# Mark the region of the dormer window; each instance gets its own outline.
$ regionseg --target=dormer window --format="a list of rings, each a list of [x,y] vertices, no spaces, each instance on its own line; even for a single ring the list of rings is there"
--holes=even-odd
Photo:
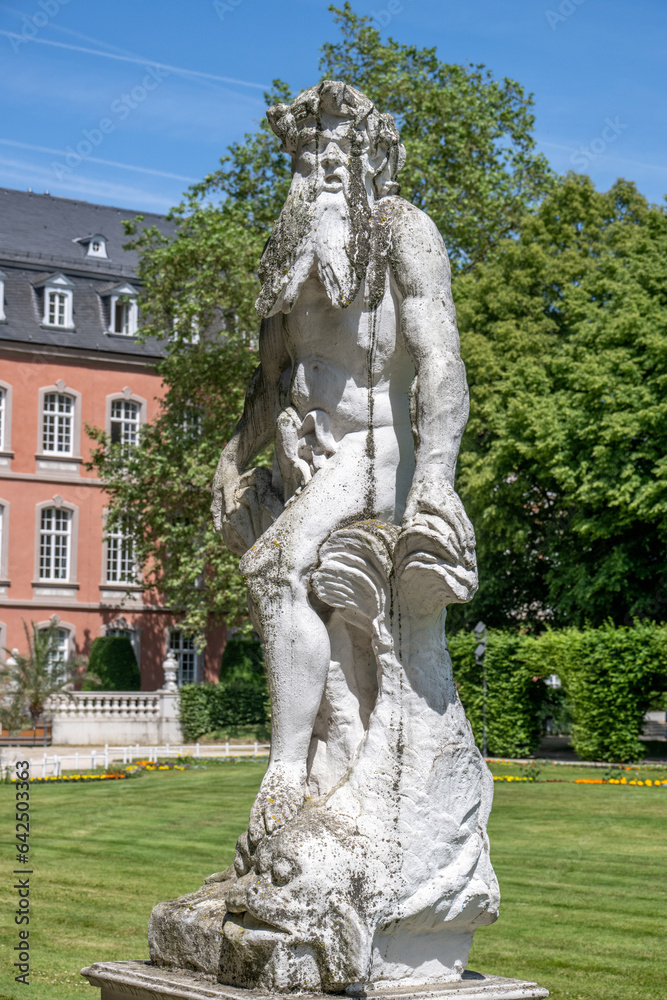
[[[108,332],[114,334],[125,336],[133,336],[137,332],[138,320],[137,291],[128,282],[111,288],[109,300],[109,323]]]
[[[43,295],[43,316],[42,321],[43,325],[54,328],[73,329],[73,283],[63,273],[58,273],[40,282],[35,286],[38,292]]]
[[[4,289],[6,276],[4,272],[0,271],[0,322],[5,321],[6,317],[5,315],[4,300]]]
[[[87,256],[107,259],[108,257],[106,246],[106,239],[100,235],[92,236],[88,244]]]
[[[108,259],[107,244],[106,238],[101,233],[79,238],[73,240],[86,248],[86,257],[94,257],[100,259]]]

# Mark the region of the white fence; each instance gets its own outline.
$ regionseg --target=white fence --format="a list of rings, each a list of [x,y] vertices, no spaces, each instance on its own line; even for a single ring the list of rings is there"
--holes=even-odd
[[[53,721],[52,742],[57,745],[77,745],[124,744],[137,743],[147,745],[177,742],[181,739],[180,724],[178,714],[178,696],[176,691],[163,689],[155,692],[74,692],[52,696],[47,707]]]
[[[94,770],[99,767],[108,768],[112,763],[129,765],[138,760],[156,762],[162,759],[188,756],[196,758],[218,758],[248,756],[261,757],[268,756],[270,745],[255,743],[245,745],[225,744],[205,746],[199,744],[183,745],[147,745],[105,746],[103,750],[97,749],[86,752],[79,751],[69,755],[49,755],[45,753],[37,758],[24,753],[23,759],[30,760],[31,777],[41,777],[60,776],[65,771]]]

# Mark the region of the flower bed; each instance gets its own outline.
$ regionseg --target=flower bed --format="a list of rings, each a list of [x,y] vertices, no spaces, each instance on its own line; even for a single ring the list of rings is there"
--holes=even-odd
[[[92,774],[81,774],[60,776],[30,777],[31,784],[43,783],[66,782],[70,782],[87,783],[92,781],[115,780],[125,779],[127,775],[123,773],[115,773]],[[17,778],[12,778],[12,782],[16,782]]]
[[[102,773],[57,775],[42,777],[31,776],[30,783],[42,783],[73,782],[83,783],[94,781],[126,779],[137,776],[145,772],[176,770],[180,771],[203,768],[210,764],[235,763],[243,759],[257,759],[253,758],[230,757],[221,759],[191,758],[178,758],[174,760],[157,761],[139,760],[129,765],[123,765],[116,770],[112,770]],[[18,778],[12,776],[11,783],[15,782]]]
[[[149,772],[174,770],[179,771],[204,769],[211,765],[233,764],[250,758],[184,758],[179,757],[174,760],[153,761],[147,760],[139,760],[129,765],[124,765],[116,771],[110,771],[100,774],[83,774],[43,777],[31,777],[31,783],[44,783],[71,782],[85,783],[93,781],[116,780],[128,779]],[[654,787],[667,787],[667,777],[662,776],[654,778],[635,778],[624,775],[618,777],[562,778],[549,778],[537,773],[528,775],[493,775],[494,782],[517,783],[572,783],[586,785],[608,785]],[[621,770],[629,771],[634,769],[626,766]],[[534,767],[533,763],[522,766]]]
[[[653,779],[629,779],[625,777],[617,778],[594,778],[560,779],[539,778],[532,776],[504,775],[493,777],[494,782],[522,782],[545,783],[571,783],[591,785],[615,785],[652,787],[667,786],[667,778]]]

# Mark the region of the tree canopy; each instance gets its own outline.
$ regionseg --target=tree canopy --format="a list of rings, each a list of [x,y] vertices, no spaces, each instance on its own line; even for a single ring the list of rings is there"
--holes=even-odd
[[[111,496],[109,526],[122,525],[132,533],[143,582],[184,618],[184,626],[201,635],[214,620],[241,621],[245,612],[245,592],[233,557],[213,531],[209,514],[210,486],[218,456],[242,410],[244,391],[257,360],[255,347],[259,324],[253,306],[258,289],[256,271],[263,247],[285,199],[290,181],[290,164],[264,118],[257,132],[232,145],[216,170],[190,189],[169,217],[176,225],[173,238],[142,227],[140,218],[127,227],[140,254],[142,334],[164,340],[167,358],[158,366],[166,389],[158,418],[143,431],[139,445],[130,453],[107,440],[102,431],[90,429],[98,445],[93,460]],[[514,80],[495,81],[484,67],[440,63],[435,49],[420,49],[383,39],[367,17],[357,16],[348,4],[331,9],[341,34],[322,48],[322,78],[337,77],[365,91],[382,109],[395,112],[409,156],[401,194],[430,213],[443,233],[456,272],[462,272],[485,259],[504,234],[513,233],[523,212],[548,189],[553,180],[544,158],[534,152],[532,101]],[[289,85],[277,80],[266,104],[290,101]]]
[[[667,619],[667,397],[667,215],[662,207],[648,204],[632,184],[620,179],[606,194],[596,191],[589,177],[570,175],[559,182],[537,210],[523,219],[517,239],[503,239],[490,259],[457,282],[455,296],[471,393],[471,416],[460,453],[458,486],[477,530],[481,582],[479,594],[458,620],[484,619],[488,624],[552,621],[556,624],[598,624],[608,618],[630,625],[634,616]]]

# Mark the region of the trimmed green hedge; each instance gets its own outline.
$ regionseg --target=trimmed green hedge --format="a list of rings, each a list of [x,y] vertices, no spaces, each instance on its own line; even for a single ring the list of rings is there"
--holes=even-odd
[[[540,671],[536,671],[530,655],[530,637],[517,633],[490,631],[487,638],[486,666],[487,678],[487,748],[490,756],[511,757],[524,757],[533,753],[539,745],[541,733],[541,708],[548,692]],[[483,706],[482,670],[475,662],[474,651],[479,641],[471,634],[458,634],[448,640],[453,666],[454,677],[478,746],[482,748]]]
[[[140,690],[141,684],[140,671],[131,641],[127,637],[119,636],[104,636],[95,638],[92,644],[88,666],[88,672],[98,677],[101,683],[95,690],[118,691],[129,691]]]
[[[667,627],[638,621],[631,627],[606,624],[599,628],[550,630],[539,636],[491,629],[487,638],[487,745],[490,756],[525,757],[538,750],[544,715],[558,710],[565,716],[564,698],[573,718],[572,736],[574,748],[581,759],[605,761],[636,761],[644,755],[639,739],[644,715],[659,692],[667,690]],[[266,726],[270,716],[260,643],[236,636],[227,646],[220,684],[186,685],[180,689],[180,709],[184,738],[193,741],[209,731],[247,725]],[[482,672],[475,661],[476,638],[471,634],[460,633],[448,639],[457,686],[478,746],[482,747]],[[549,690],[544,678],[553,673],[561,677],[562,693]]]
[[[269,697],[264,670],[263,647],[258,638],[240,633],[232,633],[227,641],[221,663],[220,680],[219,684],[185,685],[180,688],[180,717],[185,740],[195,740],[206,733],[250,725],[257,729],[266,728],[270,717]]]
[[[179,689],[180,715],[183,736],[186,741],[195,740],[206,733],[221,729],[252,725],[257,727],[266,726],[268,721],[266,689],[251,681],[240,679],[234,679],[216,684],[184,685]]]
[[[489,755],[512,757],[533,754],[539,745],[541,722],[551,698],[543,679],[553,673],[559,675],[573,720],[572,744],[580,759],[611,762],[639,760],[645,752],[639,737],[645,713],[659,692],[667,690],[667,627],[637,620],[633,627],[606,624],[598,628],[549,630],[538,636],[492,630],[488,633],[486,658],[487,678],[487,743]],[[474,651],[478,641],[470,634],[458,634],[449,639],[455,679],[478,745],[482,746],[482,672],[475,662]]]
[[[607,623],[596,629],[568,629],[549,631],[534,640],[536,657],[545,673],[558,673],[569,700],[573,717],[572,743],[579,757],[588,760],[633,762],[644,756],[644,748],[639,740],[644,716],[656,695],[667,688],[667,627],[637,620],[632,627],[615,625]]]

